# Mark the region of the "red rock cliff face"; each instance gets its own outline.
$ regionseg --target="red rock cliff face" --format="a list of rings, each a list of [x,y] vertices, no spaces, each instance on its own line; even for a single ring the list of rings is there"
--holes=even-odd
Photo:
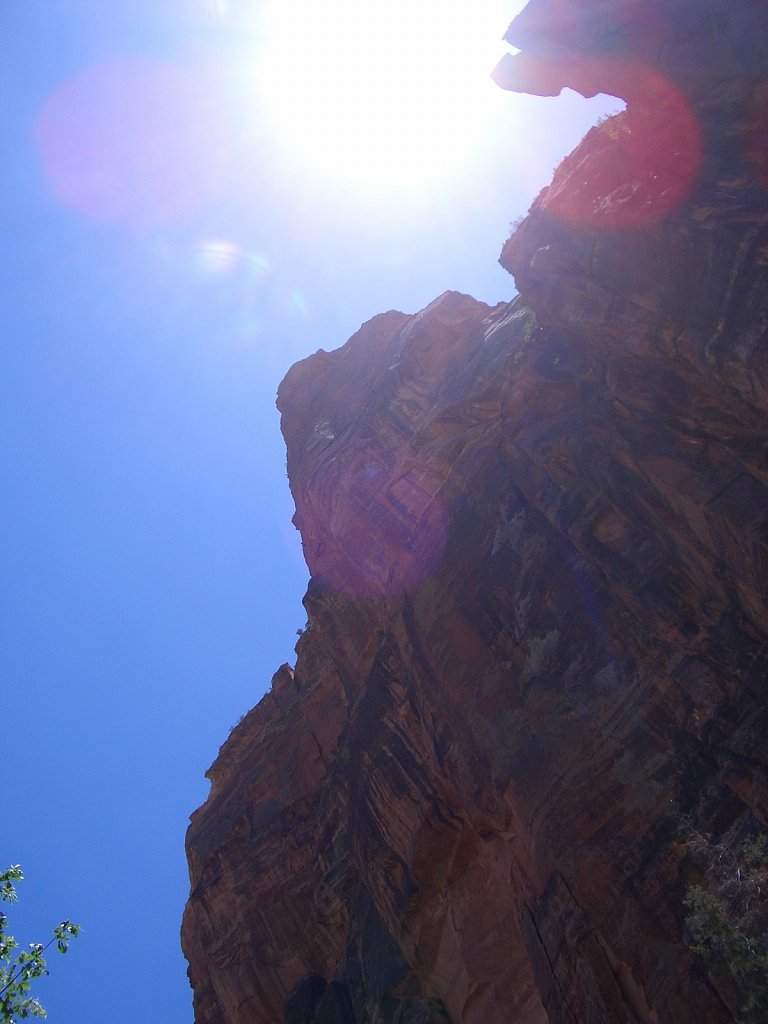
[[[267,695],[233,732],[210,770],[211,796],[193,816],[187,842],[192,888],[182,930],[199,1024],[669,1024],[734,1021],[741,997],[695,963],[684,934],[682,896],[698,870],[679,834],[683,819],[719,836],[766,826],[768,476],[768,14],[754,2],[534,2],[509,31],[523,64],[498,71],[504,86],[556,92],[563,85],[627,96],[628,112],[594,129],[561,167],[503,250],[502,262],[515,276],[521,298],[492,308],[448,292],[414,317],[391,312],[373,319],[338,351],[317,354],[292,368],[278,393],[297,517],[311,578],[295,669],[280,668]]]

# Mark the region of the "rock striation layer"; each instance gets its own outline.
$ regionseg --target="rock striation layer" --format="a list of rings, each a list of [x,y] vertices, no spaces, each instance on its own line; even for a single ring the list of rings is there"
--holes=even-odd
[[[680,834],[683,821],[718,836],[744,836],[768,823],[768,604],[768,11],[753,1],[533,0],[508,33],[521,52],[496,73],[502,85],[547,93],[567,85],[626,97],[628,110],[596,127],[563,163],[502,251],[521,295],[494,308],[449,291],[414,317],[392,311],[372,319],[337,352],[320,352],[293,367],[278,392],[292,493],[311,579],[295,669],[280,667],[269,692],[233,731],[210,770],[211,796],[192,818],[187,844],[192,888],[182,930],[199,1024],[718,1024],[736,1019],[742,995],[696,962],[685,935],[683,893],[702,871]]]

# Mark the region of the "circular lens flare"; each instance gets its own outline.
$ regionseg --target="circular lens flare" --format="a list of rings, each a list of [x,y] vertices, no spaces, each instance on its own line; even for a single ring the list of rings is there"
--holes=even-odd
[[[448,517],[441,496],[442,475],[412,455],[405,459],[373,453],[365,446],[356,452],[346,453],[342,464],[334,458],[313,474],[311,486],[297,504],[298,509],[294,522],[301,532],[305,556],[312,575],[330,589],[354,597],[371,599],[395,596],[420,583],[436,568],[443,554],[448,534]]]
[[[659,220],[679,206],[689,195],[700,166],[702,151],[701,134],[697,117],[686,100],[670,81],[646,66],[601,60],[597,63],[592,77],[629,84],[627,109],[592,129],[585,142],[563,162],[547,192],[545,203],[548,209],[567,220],[595,227],[625,227]]]
[[[42,164],[53,193],[68,206],[99,222],[145,229],[176,222],[189,216],[219,192],[232,157],[233,134],[224,115],[201,80],[181,68],[158,61],[122,58],[103,62],[85,69],[62,84],[44,105],[36,121],[36,140]]]

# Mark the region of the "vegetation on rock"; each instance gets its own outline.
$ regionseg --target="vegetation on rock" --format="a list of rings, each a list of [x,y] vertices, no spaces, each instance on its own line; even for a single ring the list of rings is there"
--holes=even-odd
[[[739,1020],[744,1024],[764,1024],[768,1017],[768,835],[764,834],[735,846],[724,841],[713,842],[710,836],[691,831],[686,842],[695,857],[706,861],[706,886],[690,886],[683,901],[688,911],[686,922],[692,936],[691,948],[703,957],[713,975],[730,979],[743,1000]]]

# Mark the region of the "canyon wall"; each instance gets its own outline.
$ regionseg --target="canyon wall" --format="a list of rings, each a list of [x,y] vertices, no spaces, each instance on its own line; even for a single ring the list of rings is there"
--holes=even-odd
[[[502,263],[514,276],[520,297],[493,307],[448,291],[415,317],[392,311],[374,318],[338,350],[318,353],[291,368],[278,393],[296,516],[311,577],[295,668],[280,667],[266,696],[233,731],[210,770],[211,796],[193,816],[187,844],[192,886],[182,931],[199,1024],[714,1024],[736,1020],[742,995],[690,952],[682,898],[703,871],[684,839],[686,826],[736,840],[768,825],[768,606],[768,10],[754,1],[533,0],[507,33],[521,53],[502,62],[495,76],[503,87],[554,95],[564,86],[624,97],[628,110],[594,128],[561,166],[503,248]]]

